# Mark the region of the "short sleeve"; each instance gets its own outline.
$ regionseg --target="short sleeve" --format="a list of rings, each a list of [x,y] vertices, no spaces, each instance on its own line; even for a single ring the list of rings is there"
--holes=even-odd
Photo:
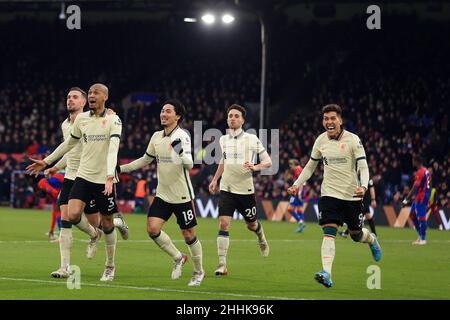
[[[116,137],[120,138],[122,130],[122,122],[120,118],[116,115],[115,115],[111,118],[110,137]]]
[[[80,139],[82,135],[82,133],[80,129],[80,125],[81,117],[82,116],[78,115],[75,120],[70,134],[73,138],[78,139]]]
[[[189,154],[191,153],[191,143],[190,136],[186,133],[180,137],[182,145],[183,151],[184,153]]]
[[[361,160],[366,158],[366,156],[364,148],[360,139],[356,136],[354,136],[352,147],[353,151],[356,161]]]
[[[150,157],[154,158],[156,157],[155,142],[155,138],[157,134],[156,131],[152,136],[149,143],[147,148],[146,151],[146,155]]]
[[[266,150],[264,146],[258,137],[255,134],[254,139],[254,152],[255,152],[259,155],[266,151]]]
[[[320,138],[317,138],[314,144],[312,149],[310,159],[316,161],[320,161],[322,157],[322,155],[319,149],[320,143]]]

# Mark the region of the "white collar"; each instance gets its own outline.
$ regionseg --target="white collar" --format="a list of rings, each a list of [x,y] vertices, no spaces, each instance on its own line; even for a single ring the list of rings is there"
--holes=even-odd
[[[230,138],[234,138],[236,139],[240,137],[244,132],[242,128],[239,129],[233,132],[230,128],[228,134]]]

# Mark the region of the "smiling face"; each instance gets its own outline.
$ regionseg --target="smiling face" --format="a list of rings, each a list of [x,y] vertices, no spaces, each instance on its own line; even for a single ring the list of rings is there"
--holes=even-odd
[[[329,137],[335,137],[340,133],[342,124],[342,118],[335,111],[331,111],[329,112],[325,112],[323,115],[323,126],[325,130],[326,130]]]
[[[108,88],[105,86],[101,84],[95,84],[90,87],[90,88],[88,92],[88,98],[89,108],[91,111],[95,111],[99,109],[104,106],[108,98]]]
[[[228,115],[227,122],[230,129],[235,130],[236,130],[242,127],[244,123],[244,119],[241,111],[240,111],[236,109],[231,109],[228,113]]]
[[[86,99],[84,95],[79,91],[75,90],[71,90],[68,94],[67,96],[66,103],[67,109],[69,113],[73,113],[77,112],[82,111],[86,103]]]
[[[176,114],[174,105],[169,104],[165,104],[161,110],[160,115],[161,125],[164,127],[171,127],[177,123],[181,116]]]

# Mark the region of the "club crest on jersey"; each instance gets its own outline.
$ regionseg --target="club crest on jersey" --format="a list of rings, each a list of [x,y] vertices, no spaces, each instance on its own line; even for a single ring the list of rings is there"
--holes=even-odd
[[[107,121],[105,118],[103,121],[102,119],[101,127],[104,128],[105,128]]]

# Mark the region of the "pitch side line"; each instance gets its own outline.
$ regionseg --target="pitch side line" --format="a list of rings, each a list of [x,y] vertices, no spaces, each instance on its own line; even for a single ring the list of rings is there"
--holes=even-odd
[[[272,296],[265,296],[231,293],[200,291],[192,290],[172,289],[168,288],[148,287],[131,286],[121,285],[96,284],[88,283],[80,283],[81,286],[101,287],[108,288],[126,289],[135,290],[147,291],[162,292],[185,293],[191,293],[208,295],[221,296],[225,296],[247,298],[265,299],[274,300],[307,300],[302,298],[295,298]],[[66,285],[66,281],[55,281],[32,279],[12,278],[4,277],[0,277],[0,280],[10,281],[31,282],[37,283],[60,284]]]
[[[31,244],[36,243],[51,243],[47,240],[0,240],[0,244],[25,244],[27,243]],[[274,239],[272,240],[268,240],[269,243],[276,242],[318,242],[323,240],[321,239]],[[385,239],[380,242],[383,243],[409,243],[413,240]],[[152,243],[152,240],[124,240],[118,239],[118,242],[125,243]],[[230,242],[255,242],[255,239],[236,239],[234,240],[230,239]],[[427,240],[427,243],[450,243],[450,240]],[[201,242],[216,242],[216,239],[202,239]],[[74,241],[88,243],[90,240],[78,239],[73,239]],[[178,242],[184,243],[184,240],[171,240],[176,243]],[[345,240],[344,238],[340,240]]]

